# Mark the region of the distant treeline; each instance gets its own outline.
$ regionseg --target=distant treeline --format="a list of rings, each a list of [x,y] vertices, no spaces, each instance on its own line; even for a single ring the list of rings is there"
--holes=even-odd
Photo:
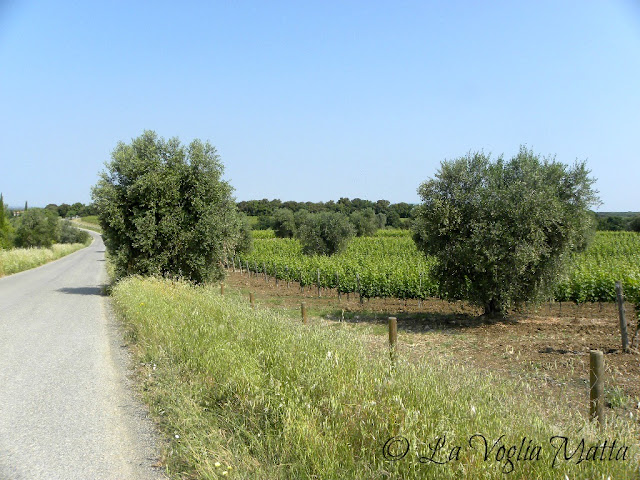
[[[640,232],[640,212],[596,212],[597,230],[602,231],[633,231]]]
[[[347,215],[371,209],[380,220],[384,219],[383,226],[398,228],[408,228],[410,224],[411,212],[415,205],[404,202],[393,204],[387,200],[379,200],[375,202],[358,198],[351,199],[344,197],[336,201],[331,200],[326,202],[310,202],[282,201],[278,199],[270,200],[266,199],[243,201],[237,203],[238,210],[252,217],[256,217],[257,221],[253,225],[253,229],[265,229],[273,227],[273,217],[276,211],[284,208],[290,210],[294,213],[304,210],[310,213],[333,212],[343,213]]]
[[[82,217],[84,216],[97,215],[98,212],[94,204],[91,203],[87,205],[77,202],[71,205],[64,203],[60,205],[52,203],[48,204],[44,209],[52,212],[63,218],[72,218],[78,216]],[[8,216],[17,216],[29,209],[28,202],[25,202],[25,206],[22,208],[5,206],[5,211]]]

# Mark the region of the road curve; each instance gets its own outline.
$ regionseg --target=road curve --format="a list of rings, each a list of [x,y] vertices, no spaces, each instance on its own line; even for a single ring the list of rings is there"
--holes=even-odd
[[[159,455],[152,426],[141,404],[134,398],[127,374],[128,358],[117,324],[109,309],[108,298],[102,295],[102,287],[106,280],[104,261],[104,245],[99,235],[91,233],[95,240],[90,246],[54,262],[0,279],[0,479],[128,480],[166,478],[153,466]]]

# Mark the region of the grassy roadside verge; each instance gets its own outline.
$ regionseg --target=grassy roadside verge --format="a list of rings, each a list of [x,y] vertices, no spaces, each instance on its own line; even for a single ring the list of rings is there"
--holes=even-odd
[[[56,244],[49,248],[19,248],[7,250],[0,250],[0,277],[16,273],[33,268],[58,259],[74,252],[89,245],[92,239],[85,243],[63,244]]]
[[[345,325],[322,327],[313,322],[307,326],[271,310],[252,310],[244,299],[232,295],[220,296],[218,287],[195,287],[182,283],[151,279],[129,278],[117,283],[112,292],[117,311],[124,320],[140,364],[146,400],[170,443],[165,452],[165,463],[174,478],[290,478],[294,479],[463,478],[637,478],[637,444],[629,427],[619,423],[598,431],[559,403],[550,413],[521,385],[435,358],[420,364],[410,363],[401,356],[392,368],[387,351],[372,351],[366,344],[366,335]],[[612,460],[600,460],[603,442],[617,439]],[[624,444],[628,447],[625,460],[614,458]],[[386,454],[383,448],[388,439],[401,436],[387,445]],[[580,452],[580,440],[584,439],[584,450]]]
[[[93,218],[97,218],[95,217],[85,217],[87,218],[85,219],[77,219],[71,220],[73,224],[81,228],[94,231],[98,233],[102,233],[102,229],[98,223],[94,223],[94,221],[87,221],[86,219]]]

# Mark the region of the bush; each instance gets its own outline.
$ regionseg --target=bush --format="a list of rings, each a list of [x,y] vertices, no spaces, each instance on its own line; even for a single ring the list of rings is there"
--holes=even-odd
[[[250,253],[253,247],[253,238],[251,226],[249,218],[246,214],[239,212],[238,217],[238,223],[239,227],[238,232],[238,238],[235,243],[235,247],[231,253],[232,256],[234,253],[245,254]],[[227,253],[227,258],[230,256]]]
[[[347,216],[341,213],[329,212],[322,212],[317,214],[310,214],[300,228],[298,235],[305,254],[312,254],[331,255],[339,252],[345,248],[348,242],[354,235],[354,229]]]
[[[418,191],[424,203],[417,208],[414,226],[414,239],[419,249],[438,258],[433,274],[440,284],[441,295],[450,298],[465,298],[484,308],[487,315],[502,312],[520,302],[537,300],[549,296],[571,252],[585,247],[594,224],[588,208],[598,202],[584,162],[576,164],[571,168],[552,160],[543,159],[521,146],[520,152],[507,163],[500,157],[494,164],[483,153],[474,153],[453,161],[444,161],[435,178],[423,183]]]
[[[379,225],[379,220],[372,208],[367,208],[367,209],[355,211],[350,216],[350,220],[355,227],[356,235],[360,237],[363,236],[369,236],[374,235]],[[386,223],[386,216],[385,221]]]
[[[59,238],[59,243],[65,243],[69,244],[76,243],[84,243],[88,241],[90,237],[89,233],[83,230],[81,230],[72,225],[69,220],[65,220],[61,222]]]
[[[25,211],[17,221],[17,226],[15,232],[15,243],[17,247],[27,248],[28,247],[51,247],[53,243],[58,240],[60,232],[59,217],[53,212],[40,208],[32,208]]]
[[[274,211],[273,227],[276,237],[281,238],[294,238],[296,231],[296,226],[293,211],[287,208],[281,208]]]
[[[640,232],[640,215],[638,215],[633,218],[629,223],[629,230],[637,232]]]
[[[185,147],[175,138],[166,141],[151,131],[146,131],[130,144],[119,143],[112,154],[112,161],[106,165],[107,171],[101,173],[99,182],[92,188],[92,196],[97,208],[105,242],[113,260],[117,278],[130,274],[161,275],[184,278],[198,283],[223,278],[222,259],[236,248],[240,239],[240,222],[231,193],[232,187],[221,179],[223,168],[215,148],[210,144],[195,140]]]
[[[294,219],[296,230],[296,234],[298,230],[305,222],[306,222],[310,215],[310,212],[306,209],[300,209],[294,213]]]
[[[10,225],[2,194],[0,192],[0,249],[7,249],[13,247],[13,229]]]

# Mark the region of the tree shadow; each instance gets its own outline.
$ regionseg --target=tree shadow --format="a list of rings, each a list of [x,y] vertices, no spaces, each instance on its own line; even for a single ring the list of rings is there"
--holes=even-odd
[[[519,323],[515,317],[493,318],[482,315],[476,315],[468,313],[448,313],[384,312],[373,313],[371,312],[345,311],[338,309],[333,311],[327,318],[355,324],[362,323],[367,323],[371,325],[388,325],[388,317],[396,317],[398,330],[413,333],[419,333],[434,330],[461,330],[477,328],[486,325],[500,323],[513,325]]]
[[[95,295],[102,296],[106,295],[104,286],[97,287],[66,287],[58,289],[57,291],[68,294],[85,295]]]

